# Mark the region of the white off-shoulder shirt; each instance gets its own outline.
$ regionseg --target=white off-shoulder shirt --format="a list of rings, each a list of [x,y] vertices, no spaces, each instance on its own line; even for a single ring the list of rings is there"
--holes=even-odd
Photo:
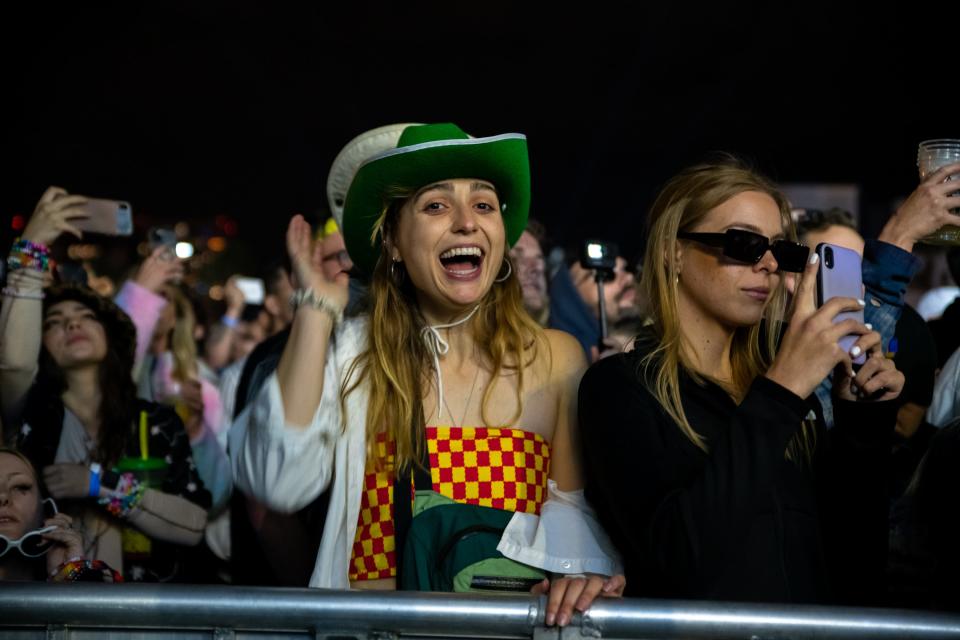
[[[340,324],[331,340],[325,362],[323,396],[311,423],[305,429],[286,424],[279,384],[275,373],[269,377],[253,402],[238,417],[230,433],[229,448],[236,486],[277,511],[290,513],[309,505],[324,489],[331,488],[328,510],[310,587],[349,588],[349,564],[358,521],[365,468],[365,424],[369,390],[364,383],[347,396],[345,421],[338,393],[352,363],[366,343],[367,318],[352,318]],[[561,492],[553,481],[548,481],[548,495],[539,515],[515,512],[497,547],[508,558],[558,574],[596,573],[608,576],[623,572],[619,556],[580,491]]]

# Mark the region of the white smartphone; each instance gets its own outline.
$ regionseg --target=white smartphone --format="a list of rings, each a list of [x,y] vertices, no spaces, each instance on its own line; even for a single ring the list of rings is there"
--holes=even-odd
[[[245,303],[255,305],[263,304],[265,294],[264,283],[262,279],[255,278],[237,277],[236,284],[243,294]]]

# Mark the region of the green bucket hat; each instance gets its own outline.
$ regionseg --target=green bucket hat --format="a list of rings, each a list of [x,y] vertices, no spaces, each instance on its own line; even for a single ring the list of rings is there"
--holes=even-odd
[[[530,176],[526,137],[522,134],[514,133],[482,138],[472,138],[454,124],[409,125],[402,133],[395,148],[374,155],[361,165],[349,187],[343,209],[342,231],[347,251],[355,265],[367,273],[372,273],[380,252],[380,235],[373,237],[374,227],[387,201],[387,194],[397,189],[416,190],[428,184],[448,179],[473,178],[491,181],[498,191],[508,246],[512,246],[519,238],[527,224],[530,200]]]

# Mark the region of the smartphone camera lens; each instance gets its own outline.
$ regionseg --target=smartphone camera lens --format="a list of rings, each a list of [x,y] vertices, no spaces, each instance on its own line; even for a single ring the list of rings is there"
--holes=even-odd
[[[824,264],[827,269],[832,269],[834,262],[834,257],[833,253],[832,248],[828,247],[824,247]]]

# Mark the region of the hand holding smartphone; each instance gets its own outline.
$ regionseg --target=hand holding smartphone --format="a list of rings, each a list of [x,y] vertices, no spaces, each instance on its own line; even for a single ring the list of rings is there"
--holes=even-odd
[[[243,294],[244,303],[248,305],[262,305],[264,301],[265,291],[263,279],[242,277],[237,277],[234,282]]]
[[[84,232],[96,233],[115,236],[129,236],[133,233],[132,210],[131,206],[128,202],[104,199],[97,199],[91,198],[77,208],[83,212],[84,216],[76,218],[72,223],[76,228]]]
[[[815,248],[820,260],[820,267],[817,273],[817,307],[822,307],[830,298],[841,297],[863,299],[862,260],[858,253],[850,249],[822,242]],[[838,323],[851,318],[861,323],[864,323],[864,314],[862,310],[841,312],[832,321]],[[839,340],[840,346],[848,353],[854,346],[859,336],[855,334],[848,334]],[[853,364],[862,365],[866,360],[866,354],[862,353],[853,359]]]

